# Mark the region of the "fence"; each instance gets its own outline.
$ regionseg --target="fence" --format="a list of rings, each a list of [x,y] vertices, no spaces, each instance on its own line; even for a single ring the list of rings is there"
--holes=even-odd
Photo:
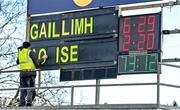
[[[96,84],[90,85],[78,85],[62,86],[55,86],[45,87],[41,87],[40,82],[40,78],[39,76],[38,79],[38,87],[24,88],[6,88],[0,89],[0,91],[11,91],[15,90],[30,89],[54,89],[59,88],[66,89],[64,88],[70,89],[71,93],[70,106],[74,106],[74,92],[75,88],[82,88],[89,87],[93,87],[97,88],[95,90],[95,105],[99,105],[100,97],[100,88],[103,87],[111,87],[128,86],[157,86],[157,99],[155,100],[157,100],[156,104],[158,109],[160,106],[160,86],[163,86],[176,88],[180,88],[180,86],[179,85],[175,85],[163,83],[160,83],[160,75],[158,72],[157,77],[157,82],[147,83],[130,83],[114,84],[100,84],[100,80],[96,80]],[[0,73],[6,73],[17,72],[21,72],[18,70],[9,70],[7,71],[0,71]],[[41,71],[40,70],[36,70],[38,71],[38,75],[40,76],[41,75]]]

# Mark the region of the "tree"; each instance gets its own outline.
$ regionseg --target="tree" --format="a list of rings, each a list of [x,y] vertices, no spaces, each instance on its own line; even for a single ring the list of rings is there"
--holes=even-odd
[[[174,99],[173,103],[173,107],[177,107],[178,105],[176,101]]]
[[[25,0],[1,0],[0,2],[1,6],[0,17],[0,63],[0,69],[16,64],[17,49],[22,43],[25,39],[26,31],[26,18],[27,12],[26,14],[27,5],[27,1]],[[67,93],[68,93],[67,90],[62,90],[64,89],[57,88],[57,89],[50,90],[52,89],[38,90],[38,91],[36,95],[35,105],[41,106],[46,105],[54,106],[56,105],[60,105],[64,103],[64,99]],[[0,89],[4,88],[13,87],[19,87],[19,75],[16,73],[0,73]],[[0,93],[3,94],[7,94],[8,92],[8,95],[1,95],[0,100],[0,106],[17,106],[18,102],[19,90],[14,90],[16,91],[4,91]],[[51,75],[50,76],[50,72],[46,72],[43,75],[42,85],[47,86],[51,86],[56,83],[53,81],[58,78]]]
[[[26,9],[26,2],[23,0],[1,0],[0,2],[1,6],[0,15],[0,54],[0,68],[8,67],[10,65],[14,64],[15,62],[17,50],[16,49],[22,41],[25,34],[25,29],[24,29],[26,22],[25,23]],[[2,88],[13,87],[13,86],[17,87],[19,83],[18,80],[17,75],[13,74],[4,74],[0,73],[0,88]],[[2,99],[4,103],[13,95],[11,94],[10,96],[2,97],[0,98]]]
[[[1,24],[0,25],[0,61],[1,59],[0,67],[2,68],[7,66],[11,64],[16,60],[14,58],[17,51],[16,49],[23,40],[24,40],[25,36],[26,14],[26,2],[23,0],[1,0],[0,3],[1,3],[0,20]]]
[[[36,95],[36,103],[35,103],[36,105],[47,106],[47,105],[50,106],[60,106],[60,105],[69,103],[68,99],[67,98],[69,94],[68,90],[60,88],[52,89],[47,89],[49,88],[42,90],[38,90],[37,94]],[[46,87],[50,87],[54,85],[60,85],[59,82],[59,78],[57,76],[59,73],[59,71],[55,71],[51,72],[47,71],[43,73],[42,72],[41,85],[41,86]],[[63,83],[62,87],[64,85]]]

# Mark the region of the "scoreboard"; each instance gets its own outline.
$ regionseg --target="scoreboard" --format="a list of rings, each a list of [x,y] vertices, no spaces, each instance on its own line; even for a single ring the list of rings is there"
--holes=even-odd
[[[57,14],[38,16],[31,17],[30,21],[29,36],[29,40],[32,45],[33,50],[37,55],[39,59],[45,54],[47,54],[49,58],[38,67],[43,70],[55,70],[61,68],[61,73],[60,80],[63,81],[80,80],[93,79],[116,78],[118,74],[128,74],[151,73],[157,73],[157,64],[160,60],[161,42],[161,12],[148,14],[128,16],[118,16],[118,10],[114,7],[106,8],[72,12]]]
[[[161,13],[152,13],[154,14],[149,14],[130,16],[124,16],[120,17],[119,23],[120,27],[119,28],[119,51],[120,55],[118,57],[118,73],[153,73],[157,72],[157,63],[160,59],[160,55],[159,53],[161,50]]]
[[[29,39],[32,45],[32,47],[37,54],[40,59],[42,55],[47,54],[49,58],[38,67],[43,70],[52,70],[61,69],[61,74],[60,79],[61,81],[76,80],[94,79],[101,78],[101,79],[106,78],[117,78],[117,53],[118,49],[117,45],[118,41],[118,12],[114,7],[110,7],[112,8],[107,8],[90,10],[65,13],[59,14],[39,16],[31,17],[30,24],[29,35]]]

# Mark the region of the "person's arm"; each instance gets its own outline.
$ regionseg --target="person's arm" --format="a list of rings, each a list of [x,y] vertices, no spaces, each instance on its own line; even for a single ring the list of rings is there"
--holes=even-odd
[[[38,66],[38,59],[35,53],[31,50],[30,52],[30,56],[32,60],[36,67]]]
[[[44,61],[44,57],[38,60],[38,58],[35,53],[36,52],[30,51],[30,56],[32,60],[36,67],[38,67],[38,65],[39,65]]]

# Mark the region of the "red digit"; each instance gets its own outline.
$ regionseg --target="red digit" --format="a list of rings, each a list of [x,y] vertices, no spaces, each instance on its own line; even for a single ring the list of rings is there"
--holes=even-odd
[[[155,33],[149,33],[147,37],[147,42],[146,46],[148,50],[150,50],[154,49],[154,45],[155,41],[154,43],[155,37]]]
[[[124,18],[123,27],[123,33],[126,34],[130,33],[131,26],[130,25],[130,18]]]
[[[140,33],[141,32],[145,32],[145,28],[146,20],[146,16],[140,16],[139,18],[143,20],[143,22],[139,23],[138,26],[138,32]]]
[[[145,34],[139,34],[140,37],[142,37],[142,40],[138,40],[137,49],[138,51],[143,50],[144,50],[144,47],[140,46],[143,45],[145,42],[145,38],[146,38]]]
[[[155,15],[150,15],[152,16],[148,16],[148,23],[149,29],[148,27],[148,32],[154,32],[155,24]]]
[[[131,36],[130,35],[126,35],[123,37],[127,39],[127,41],[123,41],[123,45],[122,48],[123,46],[123,51],[129,51],[129,47]]]

